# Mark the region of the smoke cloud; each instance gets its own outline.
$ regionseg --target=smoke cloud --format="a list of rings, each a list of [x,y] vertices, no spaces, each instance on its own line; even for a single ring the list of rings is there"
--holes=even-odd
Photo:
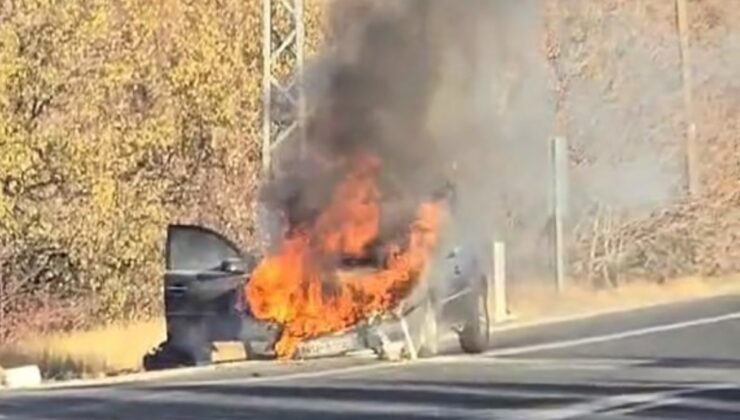
[[[381,189],[384,230],[390,234],[409,221],[418,203],[430,197],[449,184],[454,185],[457,209],[458,240],[482,240],[494,235],[506,236],[506,224],[517,223],[534,235],[541,234],[546,223],[547,191],[547,137],[551,135],[554,107],[542,45],[542,3],[537,1],[439,0],[377,1],[334,1],[329,19],[330,43],[312,65],[307,79],[311,113],[304,153],[299,153],[301,145],[294,141],[279,150],[276,178],[262,189],[268,214],[281,213],[290,226],[312,220],[329,199],[334,186],[345,176],[354,157],[372,153],[382,160]],[[516,221],[507,209],[517,208]]]
[[[343,179],[354,156],[365,153],[377,154],[382,162],[383,230],[392,233],[407,222],[416,206],[449,183],[455,185],[457,241],[482,241],[495,237],[507,243],[508,265],[513,276],[538,277],[551,271],[551,166],[548,140],[556,133],[567,137],[570,156],[569,232],[578,232],[598,209],[616,210],[620,217],[639,218],[680,198],[685,184],[684,115],[681,92],[680,55],[673,5],[644,1],[626,3],[484,0],[337,0],[330,4],[329,41],[311,64],[306,84],[311,111],[304,155],[297,142],[289,142],[277,152],[277,177],[263,187],[263,203],[269,215],[284,214],[285,220],[265,230],[275,232],[287,225],[311,220],[326,203],[338,180]],[[730,92],[732,49],[738,38],[718,25],[712,38],[696,37],[694,48],[697,92]],[[715,144],[713,128],[703,124],[707,144]],[[695,8],[698,16],[720,3]]]

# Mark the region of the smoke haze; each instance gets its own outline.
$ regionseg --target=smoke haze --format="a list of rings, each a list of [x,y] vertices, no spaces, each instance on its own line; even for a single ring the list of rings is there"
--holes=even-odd
[[[284,214],[290,226],[311,220],[326,203],[337,181],[343,178],[355,156],[374,153],[382,161],[381,187],[384,230],[392,233],[409,220],[420,201],[427,199],[449,183],[455,186],[459,227],[468,239],[484,239],[495,233],[504,237],[506,223],[520,223],[522,230],[541,235],[546,223],[547,191],[547,138],[552,132],[554,107],[542,45],[542,12],[540,1],[497,2],[480,1],[409,0],[405,1],[338,1],[333,3],[329,22],[330,44],[316,60],[307,78],[311,111],[304,155],[300,155],[298,141],[279,149],[277,177],[262,190],[268,208]],[[506,210],[517,208],[517,221]]]

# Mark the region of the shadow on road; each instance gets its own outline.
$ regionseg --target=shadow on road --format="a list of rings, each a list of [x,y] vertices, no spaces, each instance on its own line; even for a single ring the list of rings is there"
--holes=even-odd
[[[687,385],[668,386],[657,383],[626,384],[622,383],[574,384],[541,383],[535,384],[501,382],[493,383],[426,381],[355,381],[350,382],[324,383],[315,385],[263,384],[149,387],[132,387],[80,391],[76,393],[56,392],[11,399],[0,399],[0,416],[18,420],[127,419],[196,419],[200,420],[249,418],[262,419],[339,419],[351,417],[367,419],[408,418],[467,418],[466,413],[479,415],[493,409],[516,410],[551,409],[611,396],[689,389]],[[679,403],[638,411],[639,415],[687,419],[701,417],[717,419],[737,417],[737,411],[711,408],[712,403],[735,403],[740,400],[740,389],[694,391],[684,396]]]

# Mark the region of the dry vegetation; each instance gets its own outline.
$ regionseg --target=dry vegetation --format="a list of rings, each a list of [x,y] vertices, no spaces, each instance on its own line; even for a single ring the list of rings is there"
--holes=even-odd
[[[20,0],[0,3],[0,342],[15,339],[20,331],[51,332],[91,326],[102,321],[135,320],[159,313],[163,228],[170,221],[202,223],[226,232],[246,246],[253,237],[251,203],[259,170],[259,138],[261,49],[260,2],[152,1],[63,0],[55,1]],[[318,31],[317,2],[311,2],[308,26],[314,40]]]
[[[647,216],[617,203],[606,204],[595,201],[590,217],[581,219],[574,235],[574,275],[591,285],[611,287],[637,278],[661,282],[688,275],[717,276],[740,272],[740,183],[740,128],[738,116],[740,112],[740,62],[733,52],[739,47],[740,13],[731,3],[719,0],[690,1],[693,67],[695,75],[693,117],[697,125],[702,187],[701,195],[692,199],[680,198],[684,193],[676,191]],[[684,162],[685,114],[680,95],[680,55],[674,2],[609,0],[602,2],[569,2],[559,8],[561,21],[569,23],[568,28],[560,32],[560,54],[556,58],[564,91],[563,107],[569,136],[574,139],[573,161],[577,172],[599,160],[637,159],[642,164],[634,168],[644,174],[627,186],[604,182],[601,190],[665,188],[658,179],[664,170],[651,170],[665,159],[673,163],[674,179],[681,179]],[[592,119],[599,117],[601,112],[617,117],[596,134],[583,135]],[[586,86],[595,89],[601,98],[595,102],[586,102],[587,110],[583,111],[584,92],[574,93]],[[647,150],[647,159],[632,155]],[[593,147],[598,142],[613,144]],[[579,120],[579,112],[587,115]]]
[[[652,305],[656,305],[685,300],[740,293],[740,277],[735,275],[711,278],[687,277],[674,279],[669,283],[661,284],[651,281],[634,281],[623,284],[618,288],[604,288],[596,290],[586,284],[571,284],[554,300],[551,287],[547,288],[533,286],[523,287],[515,287],[509,292],[511,311],[519,322],[536,321],[544,319],[603,312],[625,310]]]
[[[54,332],[95,327],[102,322],[145,320],[160,311],[161,243],[166,222],[195,222],[217,228],[248,247],[254,239],[251,206],[260,162],[259,135],[261,51],[260,1],[245,1],[51,0],[0,1],[0,343],[16,342],[0,354],[6,360],[41,360],[50,376],[63,376],[68,367],[79,372],[136,369],[141,355],[161,337],[160,321],[123,328],[114,327],[66,336]],[[711,275],[740,271],[740,185],[739,144],[740,86],[726,74],[711,71],[698,77],[696,114],[702,147],[704,195],[695,201],[673,204],[643,219],[602,208],[580,225],[576,236],[574,274],[600,285],[616,285],[633,278],[668,279],[698,273]],[[575,112],[569,91],[580,80],[594,81],[609,88],[603,94],[627,109],[643,91],[625,79],[633,63],[624,61],[624,40],[645,42],[660,67],[678,72],[672,1],[613,0],[566,3],[550,17],[568,28],[547,44],[560,86],[562,130],[579,131],[568,112]],[[699,69],[705,61],[711,70],[739,64],[723,61],[728,37],[739,34],[740,12],[727,0],[690,1]],[[683,112],[667,98],[654,118],[665,119],[666,131],[680,126]],[[317,46],[323,0],[309,1],[312,48]],[[680,148],[681,137],[651,135],[637,140],[657,141],[669,155]],[[617,38],[602,21],[617,18],[617,27],[635,30],[631,37]],[[589,160],[574,150],[574,164]],[[620,301],[624,296],[598,302]]]
[[[45,378],[60,380],[80,377],[87,378],[98,377],[106,375],[137,371],[141,369],[141,357],[164,338],[164,320],[156,320],[129,324],[108,325],[80,332],[62,333],[43,335],[37,335],[20,340],[12,345],[0,348],[0,359],[8,366],[23,364],[38,364]]]
[[[161,312],[162,237],[167,222],[193,222],[217,228],[248,247],[253,237],[251,203],[260,167],[259,140],[261,53],[261,4],[257,1],[216,3],[207,1],[78,0],[50,1],[0,1],[0,341],[6,361],[40,360],[47,374],[58,377],[64,371],[93,372],[137,367],[142,354],[156,342],[145,320]],[[322,0],[308,1],[310,48],[316,48]],[[102,324],[123,322],[144,327],[93,329]],[[94,330],[66,337],[58,333],[90,328]]]

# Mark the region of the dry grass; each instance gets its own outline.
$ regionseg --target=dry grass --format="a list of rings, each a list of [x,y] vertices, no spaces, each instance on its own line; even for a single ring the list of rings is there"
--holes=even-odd
[[[164,338],[165,332],[164,320],[151,321],[127,325],[119,325],[79,332],[38,337],[24,340],[15,345],[0,348],[0,365],[11,366],[30,363],[39,365],[46,379],[62,379],[98,377],[141,370],[141,357]]]
[[[141,370],[141,357],[164,338],[165,330],[164,319],[128,325],[117,325],[81,332],[37,337],[23,341],[13,346],[0,346],[0,365],[8,367],[24,364],[38,364],[41,368],[45,378],[57,380],[100,377]],[[740,294],[740,275],[719,278],[688,278],[675,280],[662,284],[651,282],[634,282],[623,284],[620,288],[597,290],[575,286],[570,287],[556,298],[551,289],[540,287],[519,287],[510,289],[509,298],[512,311],[519,321],[535,320],[547,317],[570,315],[609,309],[615,309],[723,294]],[[230,351],[228,346],[224,345],[215,358],[223,361],[243,358],[242,349]]]
[[[705,278],[691,277],[673,280],[662,284],[645,281],[637,281],[623,284],[618,288],[610,288],[598,290],[583,286],[574,285],[568,288],[560,295],[555,297],[551,288],[527,287],[513,288],[510,292],[510,303],[512,311],[519,320],[534,320],[545,317],[560,316],[653,304],[666,303],[679,300],[714,296],[724,294],[740,294],[740,275],[719,278]]]

